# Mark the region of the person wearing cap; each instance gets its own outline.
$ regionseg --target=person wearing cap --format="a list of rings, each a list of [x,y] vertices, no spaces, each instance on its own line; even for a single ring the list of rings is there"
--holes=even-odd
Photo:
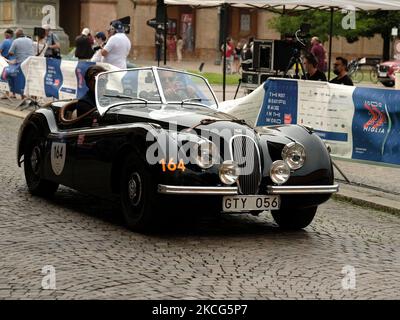
[[[61,59],[60,51],[61,45],[60,47],[60,42],[58,37],[55,33],[51,32],[51,26],[47,24],[42,26],[43,29],[45,29],[45,36],[47,47],[45,54],[45,57]]]
[[[101,55],[103,56],[103,62],[108,63],[122,69],[127,69],[127,58],[129,54],[131,47],[131,43],[129,39],[124,32],[124,28],[121,22],[117,20],[117,21],[112,22],[109,34],[110,34],[110,38],[108,39],[107,43],[101,51]]]
[[[76,48],[75,53],[75,57],[76,57],[81,60],[87,60],[91,59],[94,53],[89,38],[90,32],[89,28],[84,28],[81,33],[82,34],[75,38],[75,44]]]
[[[90,61],[95,62],[102,62],[102,60],[101,49],[105,46],[106,42],[106,36],[104,32],[97,32],[95,35],[95,40],[96,46],[93,48],[94,54],[92,57]]]

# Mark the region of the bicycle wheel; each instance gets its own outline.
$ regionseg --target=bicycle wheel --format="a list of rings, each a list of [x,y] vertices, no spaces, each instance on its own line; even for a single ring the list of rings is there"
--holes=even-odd
[[[372,69],[370,71],[370,79],[372,83],[376,84],[378,81],[378,72],[376,68]]]
[[[363,72],[360,70],[358,69],[354,71],[355,72],[350,75],[352,76],[350,76],[354,83],[360,83],[363,79]]]

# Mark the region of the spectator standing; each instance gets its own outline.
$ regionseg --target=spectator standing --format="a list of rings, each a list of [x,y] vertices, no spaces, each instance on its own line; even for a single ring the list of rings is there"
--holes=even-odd
[[[313,54],[309,53],[303,58],[304,66],[307,72],[306,77],[307,75],[307,80],[322,81],[327,81],[326,74],[317,68],[318,63],[316,58],[315,58]]]
[[[19,64],[26,60],[29,57],[34,55],[33,48],[33,44],[32,40],[24,35],[24,30],[20,28],[16,30],[16,39],[13,41],[11,46],[9,50],[9,55],[11,55],[15,57],[15,62],[11,64]]]
[[[351,79],[347,74],[347,67],[348,63],[347,59],[346,59],[342,57],[337,57],[334,65],[334,69],[333,71],[337,76],[337,77],[331,80],[330,83],[338,84],[342,84],[346,85],[353,86],[353,83]]]
[[[102,50],[101,48],[101,54],[103,57],[103,62],[108,63],[122,69],[127,69],[127,58],[129,54],[131,47],[131,43],[129,39],[124,32],[124,28],[121,22],[117,20],[112,23],[110,30],[110,34],[111,36]]]
[[[41,35],[43,36],[38,36],[36,37],[36,41],[33,42],[33,54],[36,56],[44,57],[45,54],[47,49],[47,45],[45,37],[45,35]]]
[[[176,41],[175,36],[170,35],[168,38],[167,43],[168,51],[169,61],[175,61],[176,49]]]
[[[4,36],[5,38],[0,44],[0,56],[7,60],[5,61],[9,61],[14,58],[13,57],[9,55],[9,50],[11,47],[13,40],[13,35],[14,33],[12,29],[8,29],[4,32]],[[6,99],[10,97],[9,92],[5,92],[1,99]],[[10,96],[13,98],[15,98],[15,95]]]
[[[239,40],[235,47],[234,58],[234,68],[236,73],[239,73],[242,60],[241,58],[243,45],[242,39],[240,42]]]
[[[323,71],[321,72],[326,72],[327,68],[326,57],[326,51],[318,37],[312,37],[311,42],[312,47],[311,48],[310,52],[314,55],[317,60],[318,64],[317,66],[318,70]]]
[[[7,78],[10,87],[13,92],[12,92],[14,97],[16,92],[15,93],[12,89],[16,87],[16,82],[20,71],[19,68],[20,64],[26,60],[29,57],[34,55],[33,48],[33,44],[32,40],[24,35],[23,29],[19,28],[16,31],[16,38],[13,42],[9,50],[9,55],[14,56],[15,60],[10,60],[10,66],[6,69]],[[26,98],[25,97],[22,92],[17,92],[20,94],[22,99]]]
[[[45,57],[61,59],[60,48],[61,48],[59,39],[57,35],[51,31],[51,26],[47,24],[42,26],[43,29],[45,29],[45,36],[47,47],[45,54]]]
[[[102,62],[103,58],[102,60],[101,49],[105,46],[106,42],[106,37],[104,33],[102,32],[97,32],[94,37],[96,45],[93,49],[94,53],[90,61],[95,62]]]
[[[11,47],[13,40],[13,33],[14,33],[12,29],[8,29],[4,32],[4,36],[5,38],[0,44],[0,55],[4,57],[5,59],[10,60],[9,51],[9,50]]]
[[[181,62],[182,60],[183,47],[184,43],[182,37],[179,35],[177,39],[176,47],[177,57],[178,62]]]
[[[87,60],[91,59],[94,53],[92,47],[89,36],[90,32],[89,28],[84,28],[79,36],[76,37],[75,42],[76,49],[75,52],[75,57],[76,57],[81,60]]]
[[[157,29],[155,35],[155,60],[158,61],[162,60],[162,59],[164,55],[164,36],[163,27],[161,26],[157,26]]]
[[[226,40],[226,56],[225,54],[226,60],[226,71],[228,74],[232,74],[232,70],[234,58],[234,45],[232,40],[229,36]],[[221,47],[222,55],[224,52],[224,45],[222,45]]]

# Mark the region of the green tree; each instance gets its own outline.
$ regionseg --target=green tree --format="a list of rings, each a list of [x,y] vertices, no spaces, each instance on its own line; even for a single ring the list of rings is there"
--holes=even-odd
[[[390,57],[390,51],[391,29],[396,26],[400,26],[400,11],[357,11],[355,15],[356,19],[356,29],[346,29],[342,28],[342,20],[345,15],[340,11],[335,11],[333,18],[333,36],[342,36],[346,38],[349,43],[355,42],[361,37],[366,37],[371,38],[376,34],[380,34],[384,40],[383,53],[383,58],[387,61]],[[290,12],[286,14],[277,16],[270,21],[270,26],[278,31],[282,34],[293,34],[299,27],[303,23],[307,23],[311,24],[310,34],[318,36],[323,41],[329,40],[330,16],[330,11],[314,10],[310,10]]]

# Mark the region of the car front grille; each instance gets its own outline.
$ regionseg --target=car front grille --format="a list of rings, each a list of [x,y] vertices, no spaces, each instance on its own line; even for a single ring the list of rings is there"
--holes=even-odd
[[[258,149],[253,139],[249,137],[240,135],[232,138],[231,147],[232,145],[232,159],[238,164],[240,169],[240,173],[238,181],[238,185],[240,193],[249,195],[258,193],[261,179],[260,157]]]

